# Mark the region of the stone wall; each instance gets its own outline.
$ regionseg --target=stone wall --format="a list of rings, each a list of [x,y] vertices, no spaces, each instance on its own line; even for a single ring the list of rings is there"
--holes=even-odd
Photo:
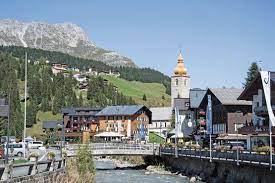
[[[268,167],[260,166],[256,166],[242,164],[238,166],[233,162],[217,162],[217,161],[210,163],[209,160],[202,160],[194,158],[187,157],[183,157],[175,158],[176,157],[162,155],[161,157],[155,156],[149,156],[145,157],[145,162],[149,165],[155,165],[162,164],[173,172],[177,172],[190,177],[195,176],[199,176],[203,181],[208,182],[238,182],[260,183],[258,182],[265,183],[270,183],[275,181],[275,171],[270,171]]]
[[[34,175],[25,176],[16,178],[11,179],[13,180],[4,181],[0,181],[2,183],[60,183],[67,182],[67,172],[65,168],[62,168],[55,171],[52,171],[41,173]]]

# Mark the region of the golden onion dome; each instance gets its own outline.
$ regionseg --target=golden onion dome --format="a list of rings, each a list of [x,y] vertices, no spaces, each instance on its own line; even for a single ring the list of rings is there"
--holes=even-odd
[[[174,70],[174,74],[177,76],[186,76],[187,74],[187,70],[184,65],[184,60],[182,55],[180,51],[180,53],[178,57],[178,63],[175,69]]]

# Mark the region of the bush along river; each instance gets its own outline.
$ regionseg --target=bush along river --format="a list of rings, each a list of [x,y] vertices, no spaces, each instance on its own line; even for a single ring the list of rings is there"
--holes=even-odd
[[[119,183],[123,182],[128,183],[148,183],[176,183],[201,182],[195,177],[189,178],[180,174],[174,174],[169,171],[166,171],[163,166],[147,166],[143,164],[138,164],[130,163],[126,161],[120,159],[102,158],[95,158],[96,172],[94,181],[97,183]]]

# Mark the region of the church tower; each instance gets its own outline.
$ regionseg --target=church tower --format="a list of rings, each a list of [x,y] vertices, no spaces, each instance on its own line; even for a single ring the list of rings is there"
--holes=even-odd
[[[172,108],[177,107],[179,105],[184,108],[189,108],[189,100],[190,82],[190,78],[187,74],[187,70],[184,65],[184,60],[182,55],[180,51],[178,58],[178,62],[176,67],[175,67],[173,76],[171,78],[171,106]]]

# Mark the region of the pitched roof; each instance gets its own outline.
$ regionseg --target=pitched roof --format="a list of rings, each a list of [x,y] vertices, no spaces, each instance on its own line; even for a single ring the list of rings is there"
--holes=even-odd
[[[240,95],[238,98],[239,99],[252,101],[253,99],[253,95],[257,95],[258,94],[258,90],[263,88],[262,83],[260,72],[256,75],[256,76],[253,81],[250,82],[250,83]],[[270,71],[270,78],[272,82],[271,83],[271,91],[274,91],[275,87],[275,72]]]
[[[80,108],[63,108],[61,109],[61,113],[66,114],[72,115],[76,115],[78,111],[79,112],[85,111],[88,112],[93,111],[98,112],[102,110],[102,108],[95,108],[84,107]],[[82,114],[80,115],[84,115],[86,114]],[[92,114],[88,114],[86,115],[90,115]]]
[[[171,119],[172,113],[172,107],[153,107],[155,108],[150,108],[150,109],[152,113],[152,121],[166,121]]]
[[[197,88],[193,88],[195,89],[191,89],[190,92],[190,108],[198,108],[206,92],[206,90],[204,90]]]
[[[45,129],[55,129],[56,128],[58,124],[62,125],[62,121],[43,121],[43,123],[42,128]]]
[[[142,108],[145,106],[143,105],[124,105],[122,106],[108,106],[106,107],[95,115],[98,116],[103,116],[120,115],[132,115],[134,114]]]
[[[223,105],[252,105],[252,102],[250,101],[241,100],[237,100],[241,93],[242,93],[243,89],[229,88],[209,88],[209,89],[217,98]]]

